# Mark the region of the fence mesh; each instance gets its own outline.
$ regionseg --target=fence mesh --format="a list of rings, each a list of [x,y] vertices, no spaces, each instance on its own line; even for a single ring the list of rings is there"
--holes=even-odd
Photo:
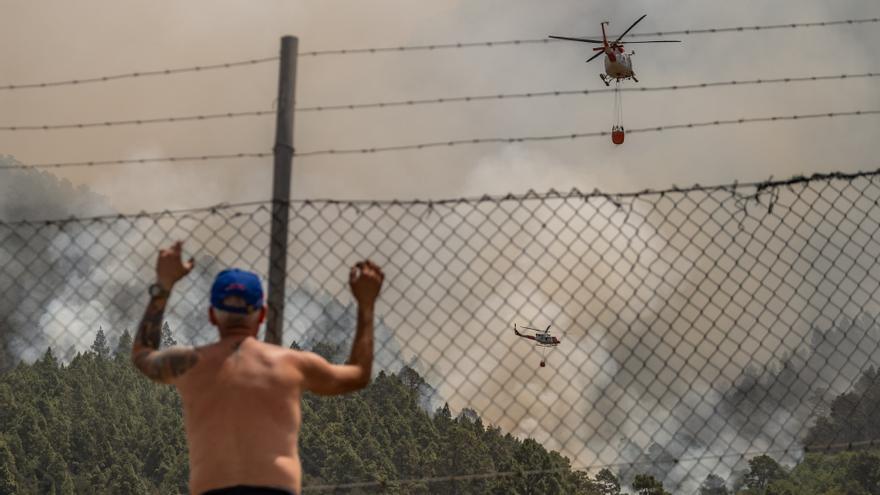
[[[649,472],[676,493],[693,493],[710,472],[724,477],[744,469],[755,454],[771,454],[778,462],[796,463],[810,450],[874,443],[876,426],[854,421],[842,434],[829,418],[847,414],[876,417],[875,400],[867,411],[856,395],[843,410],[835,398],[863,386],[880,359],[877,317],[880,312],[880,172],[849,175],[830,175],[771,183],[618,194],[567,192],[429,202],[296,201],[290,204],[287,298],[283,344],[313,349],[338,362],[346,358],[356,318],[346,284],[349,265],[368,257],[383,267],[387,279],[377,307],[376,368],[396,372],[406,366],[424,376],[423,406],[431,411],[445,403],[522,438],[529,437],[569,458],[573,467],[591,472],[611,465],[622,481]],[[19,361],[34,361],[51,345],[65,360],[90,346],[100,328],[114,336],[138,325],[158,249],[179,238],[198,263],[195,272],[181,282],[165,316],[178,342],[199,345],[217,338],[207,321],[207,291],[214,274],[230,265],[266,275],[272,205],[260,204],[184,212],[42,222],[0,223],[0,367],[8,369]],[[551,349],[514,334],[514,324],[548,330],[562,342]]]

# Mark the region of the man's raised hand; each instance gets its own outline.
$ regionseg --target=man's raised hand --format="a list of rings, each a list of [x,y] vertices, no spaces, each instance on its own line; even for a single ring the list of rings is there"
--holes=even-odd
[[[167,290],[170,290],[176,282],[188,274],[194,267],[194,258],[184,263],[181,258],[182,248],[182,241],[177,241],[169,248],[160,250],[157,262],[157,283]]]
[[[367,260],[356,264],[351,270],[349,280],[352,292],[359,304],[372,306],[378,296],[384,279],[384,275],[381,269],[371,261]]]

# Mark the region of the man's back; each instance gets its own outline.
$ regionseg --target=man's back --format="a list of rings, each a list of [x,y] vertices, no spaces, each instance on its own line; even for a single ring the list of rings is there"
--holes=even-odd
[[[301,471],[297,450],[297,438],[301,421],[300,404],[302,377],[296,366],[296,352],[261,342],[253,338],[232,337],[199,349],[199,361],[194,367],[174,381],[182,397],[190,460],[190,490],[197,494],[212,489],[237,485],[243,478],[256,485],[300,491]]]
[[[194,268],[194,259],[184,263],[181,257],[182,243],[178,241],[171,248],[161,250],[157,262],[157,282],[149,287],[150,300],[133,341],[132,362],[145,376],[157,382],[176,385],[183,400],[184,416],[190,459],[190,491],[196,495],[210,494],[300,493],[301,470],[297,449],[297,439],[301,420],[300,401],[303,389],[321,395],[336,395],[363,389],[370,382],[373,357],[373,330],[374,306],[384,278],[382,271],[370,261],[358,262],[349,272],[349,283],[357,305],[357,324],[350,357],[345,365],[334,365],[315,353],[295,351],[255,340],[267,312],[259,279],[256,274],[236,269],[221,270],[212,286],[209,319],[222,336],[220,342],[204,347],[172,347],[159,350],[165,309],[174,284]]]

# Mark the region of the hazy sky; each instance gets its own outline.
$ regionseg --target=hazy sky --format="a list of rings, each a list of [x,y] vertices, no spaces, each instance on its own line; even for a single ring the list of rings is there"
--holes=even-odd
[[[0,85],[50,81],[227,62],[277,55],[280,35],[298,35],[302,51],[545,37],[549,34],[596,35],[601,20],[611,20],[611,32],[619,32],[644,12],[649,15],[633,32],[640,32],[878,17],[876,0],[828,1],[810,0],[711,2],[693,0],[609,2],[570,0],[547,2],[515,0],[358,1],[354,0],[286,1],[22,1],[0,0]],[[294,162],[293,196],[316,198],[433,198],[571,188],[623,191],[698,183],[747,181],[824,171],[876,169],[880,118],[870,116],[773,123],[632,135],[618,148],[607,137],[539,144],[467,146],[380,154],[302,158]],[[300,58],[297,100],[303,106],[517,92],[600,88],[601,61],[585,64],[590,48],[577,42],[540,45]],[[441,140],[558,134],[611,130],[612,96],[596,95],[297,114],[295,140],[298,151],[397,145]],[[880,23],[862,25],[687,36],[680,45],[636,45],[635,68],[643,86],[880,71]],[[269,109],[278,91],[276,62],[233,69],[44,89],[0,91],[0,125],[57,124]],[[267,117],[77,130],[0,132],[0,155],[12,155],[23,164],[270,151],[274,135],[274,118]],[[735,118],[880,108],[879,80],[863,79],[624,95],[624,124],[629,128]],[[106,196],[121,211],[156,210],[265,199],[270,195],[272,161],[267,159],[67,169],[52,172]]]
[[[812,0],[709,2],[702,0],[606,2],[578,0],[359,1],[353,0],[275,1],[20,1],[0,0],[0,86],[229,62],[277,55],[281,35],[299,35],[301,51],[533,38],[551,34],[596,35],[601,20],[611,20],[611,32],[619,32],[645,12],[648,16],[635,32],[840,20],[880,16],[877,0],[828,1]],[[298,158],[294,165],[293,191],[296,198],[441,198],[555,189],[623,191],[679,185],[746,181],[838,170],[876,169],[880,116],[861,117],[757,124],[630,135],[620,148],[603,138],[536,144],[466,146],[379,154]],[[601,61],[584,64],[591,47],[575,43],[301,58],[296,93],[301,106],[490,94],[600,88]],[[612,96],[595,95],[297,114],[296,146],[299,151],[386,146],[459,139],[564,134],[611,130]],[[634,64],[643,86],[873,72],[880,72],[880,22],[862,25],[684,36],[680,45],[635,45]],[[277,90],[276,62],[238,68],[43,89],[0,91],[0,126],[74,123],[271,109]],[[0,152],[25,164],[270,151],[274,135],[274,118],[266,117],[60,131],[0,132]],[[855,80],[624,94],[624,124],[629,128],[753,117],[879,109],[880,79]],[[157,210],[269,199],[272,159],[259,159],[67,169],[52,171],[103,195],[120,211]],[[559,426],[532,420],[550,415],[539,408],[576,391],[602,389],[616,371],[597,372],[612,357],[600,337],[631,329],[596,325],[587,344],[600,349],[572,349],[563,356],[572,363],[555,383],[566,390],[543,389],[538,378],[523,384],[517,400],[531,405],[515,431],[531,434]],[[503,339],[495,347],[470,346],[466,362],[491,364],[520,359]],[[666,281],[667,291],[651,289],[658,316],[688,279]],[[491,422],[522,419],[483,402],[478,393],[474,404]],[[472,324],[507,333],[514,310]],[[561,313],[553,323],[561,329],[573,324],[546,291],[540,307]],[[642,220],[647,238],[666,243],[667,233]],[[577,454],[598,420],[581,434],[564,447]],[[474,299],[490,308],[507,298],[489,292]],[[454,387],[467,376],[452,374],[445,383],[466,397],[470,389]],[[623,237],[618,252],[631,254],[640,248]],[[623,371],[643,364],[626,358],[614,366]],[[675,248],[671,243],[643,250],[658,253]],[[523,255],[524,272],[541,268]],[[603,219],[587,209],[576,218]],[[583,419],[580,408],[567,418],[574,423]],[[110,272],[129,279],[127,269]],[[131,255],[120,263],[138,263]]]

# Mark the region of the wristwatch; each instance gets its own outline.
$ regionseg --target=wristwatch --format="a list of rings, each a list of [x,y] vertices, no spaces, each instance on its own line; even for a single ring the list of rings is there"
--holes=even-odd
[[[170,295],[170,291],[165,289],[157,283],[152,283],[149,287],[148,291],[150,296],[154,298],[160,297],[164,297],[166,298]]]

